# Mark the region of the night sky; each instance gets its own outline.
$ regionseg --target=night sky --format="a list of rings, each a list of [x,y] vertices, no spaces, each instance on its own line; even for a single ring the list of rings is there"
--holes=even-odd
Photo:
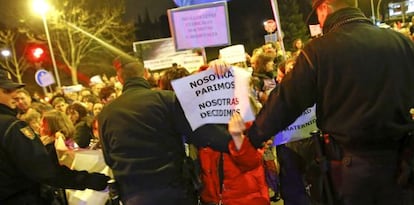
[[[173,8],[177,8],[173,0],[125,0],[126,6],[126,10],[125,19],[128,20],[136,21],[139,15],[144,16],[147,8],[150,15],[152,19],[157,19],[160,15],[165,14],[167,10]],[[19,14],[25,18],[33,18],[33,13],[31,8],[32,0],[0,0],[0,22],[13,25],[17,23],[21,18],[18,14]],[[359,5],[362,10],[364,10],[367,15],[370,15],[370,5],[368,0],[359,0]],[[383,4],[382,6],[386,6],[390,0],[382,0]],[[372,1],[376,4],[379,0]],[[95,0],[98,2],[101,0]],[[231,0],[236,1],[238,0]]]
[[[175,8],[177,7],[173,1],[174,0],[125,0],[126,2],[126,19],[131,20],[136,20],[138,15],[142,15],[141,16],[145,15],[145,9],[148,9],[149,15],[150,13],[151,18],[156,18],[163,14],[166,14],[168,9]]]
[[[138,15],[145,16],[145,10],[148,9],[148,13],[150,14],[151,18],[155,19],[159,16],[166,13],[167,9],[176,8],[176,6],[173,0],[125,0],[126,6],[126,10],[125,19],[135,21]],[[34,14],[31,8],[32,0],[0,0],[0,22],[10,25],[16,24],[22,18],[18,16],[23,16],[26,18],[32,18]],[[21,15],[15,15],[19,13]],[[100,0],[95,0],[98,2]]]

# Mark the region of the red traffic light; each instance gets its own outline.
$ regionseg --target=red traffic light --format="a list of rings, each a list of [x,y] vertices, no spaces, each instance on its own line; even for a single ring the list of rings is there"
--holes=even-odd
[[[44,50],[42,48],[38,47],[36,48],[34,48],[32,52],[32,54],[35,59],[39,59],[43,56],[44,52]]]
[[[28,49],[27,56],[30,61],[37,62],[43,61],[45,57],[46,53],[45,49],[40,45],[30,45]]]

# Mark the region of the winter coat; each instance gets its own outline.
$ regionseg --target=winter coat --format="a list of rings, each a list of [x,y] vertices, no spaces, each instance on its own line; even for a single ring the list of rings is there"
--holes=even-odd
[[[201,165],[202,173],[203,188],[201,192],[201,201],[204,203],[219,203],[221,198],[223,205],[249,205],[253,204],[258,205],[266,205],[270,204],[269,199],[268,187],[265,181],[263,162],[263,151],[255,149],[247,138],[245,138],[241,149],[237,152],[234,142],[230,141],[228,146],[230,153],[222,153],[207,147],[199,149],[199,156]],[[220,191],[220,172],[224,174],[223,180],[222,191]],[[223,167],[221,170],[219,165],[221,156],[223,157]]]

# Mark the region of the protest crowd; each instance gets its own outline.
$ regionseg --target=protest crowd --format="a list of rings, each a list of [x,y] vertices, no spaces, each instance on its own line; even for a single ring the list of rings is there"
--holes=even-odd
[[[8,173],[13,178],[23,176],[20,182],[5,181],[10,188],[0,185],[0,204],[70,204],[98,200],[93,197],[99,197],[102,204],[182,204],[266,205],[283,203],[287,205],[328,204],[352,204],[352,202],[332,202],[330,198],[340,197],[337,181],[325,180],[331,176],[323,168],[322,161],[326,156],[319,156],[318,147],[330,149],[328,141],[335,141],[326,133],[312,135],[308,130],[299,139],[281,142],[275,139],[277,132],[265,137],[257,124],[266,124],[263,117],[255,121],[243,121],[239,108],[227,111],[204,112],[202,119],[221,114],[229,118],[231,126],[221,123],[205,125],[193,130],[182,105],[177,99],[171,82],[208,71],[217,72],[208,74],[200,81],[191,81],[197,96],[226,89],[235,89],[235,82],[214,85],[214,81],[233,77],[236,68],[250,73],[248,87],[248,99],[252,112],[261,116],[277,112],[269,109],[281,98],[291,96],[285,92],[297,89],[291,83],[299,75],[304,75],[304,62],[316,59],[314,43],[317,39],[296,39],[292,51],[282,52],[279,42],[269,42],[259,46],[246,56],[246,61],[228,63],[220,57],[190,73],[184,66],[174,65],[161,71],[152,72],[136,59],[129,56],[120,56],[113,61],[117,76],[99,78],[80,90],[67,92],[59,88],[54,92],[42,97],[11,81],[6,73],[0,74],[0,85],[1,99],[0,110],[2,122],[0,152],[0,173],[2,181]],[[398,65],[405,68],[411,65],[411,71],[399,76],[393,74],[393,68],[387,69],[388,77],[398,82],[404,76],[404,83],[414,79],[414,44],[408,37],[414,38],[413,32],[398,36],[400,45],[393,45],[395,49],[412,58],[400,60],[406,62]],[[75,171],[76,154],[94,150],[93,154],[105,160],[97,162],[106,167],[99,170]],[[403,130],[414,128],[413,96],[400,99],[407,112],[400,115],[409,116],[408,123],[393,115],[400,124],[393,124],[393,128],[401,126]],[[218,105],[236,106],[241,102],[232,97],[207,100],[197,107],[204,109]],[[311,114],[313,118],[306,124],[290,126],[291,131],[313,125],[317,132],[315,109],[295,110],[296,117]],[[414,204],[414,195],[408,187],[401,191],[401,201],[395,204]],[[38,155],[18,163],[14,162],[25,158],[20,154],[13,154],[13,146],[6,143],[23,143],[24,155]],[[403,157],[409,157],[405,166],[411,167],[406,180],[414,180],[412,148]],[[366,18],[350,8],[342,8],[345,14],[359,19],[354,24],[363,24]],[[386,204],[374,200],[365,202],[369,205]],[[344,23],[328,31],[333,34]],[[284,124],[280,131],[289,131],[289,127]],[[354,157],[354,164],[365,162]],[[336,160],[346,164],[347,157]],[[316,0],[315,6],[327,5]],[[376,184],[366,185],[362,189],[369,189]],[[360,88],[354,87],[347,91],[351,93]],[[376,80],[377,86],[382,86],[382,80]],[[324,82],[317,82],[318,88],[323,87]],[[364,86],[373,89],[369,81]],[[354,99],[342,99],[349,104]],[[90,189],[88,193],[74,191]],[[224,69],[224,75],[219,75],[220,69]],[[107,183],[112,178],[111,184],[108,190]],[[411,82],[406,89],[414,88]],[[202,83],[212,83],[206,88]],[[291,118],[282,114],[279,118]],[[385,165],[377,169],[387,169]],[[378,193],[386,193],[386,188]],[[316,61],[315,67],[322,62]],[[367,75],[361,70],[360,75]],[[401,89],[395,84],[394,89]],[[318,91],[317,97],[323,94]],[[369,172],[378,171],[372,168]],[[388,90],[381,92],[395,92]]]

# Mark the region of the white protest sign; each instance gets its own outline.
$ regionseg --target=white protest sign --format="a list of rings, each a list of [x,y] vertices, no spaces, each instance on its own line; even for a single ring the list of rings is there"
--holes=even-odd
[[[80,84],[76,84],[78,85],[66,86],[62,86],[62,88],[64,92],[65,93],[69,93],[78,92],[82,90],[83,88],[84,87]]]
[[[246,56],[245,49],[243,45],[234,45],[222,49],[221,48],[219,52],[220,54],[220,58],[224,61],[230,64],[241,62],[245,62],[246,60]]]
[[[101,76],[99,75],[95,75],[90,78],[90,83],[88,84],[92,85],[104,83]]]
[[[313,107],[308,108],[303,112],[301,116],[297,118],[295,122],[294,122],[285,129],[277,134],[276,135],[274,139],[273,145],[278,145],[303,139],[310,137],[310,132],[314,131],[318,129],[316,125],[316,105],[312,106]]]
[[[176,51],[175,48],[174,42],[172,38],[164,38],[160,39],[157,39],[133,42],[133,48],[136,55],[143,59],[144,66],[152,71],[160,70],[170,68],[174,62],[184,67],[191,72],[193,70],[195,70],[205,63],[202,54],[204,51],[197,49],[186,50]]]
[[[70,168],[76,170],[84,170],[90,172],[95,172],[102,173],[108,176],[112,176],[112,172],[108,166],[105,163],[103,155],[102,150],[96,150],[80,149],[73,151],[74,155],[74,159]],[[82,190],[78,190],[66,189],[67,199],[69,205],[105,205],[109,197],[107,189],[102,191],[97,191],[89,189]]]
[[[69,205],[105,205],[109,198],[109,192],[105,190],[103,191],[97,191],[89,189],[84,189],[86,190],[66,190]]]
[[[249,80],[251,76],[251,73],[241,68],[233,67],[222,76],[215,74],[212,68],[202,72],[172,81],[171,84],[174,89],[178,99],[193,130],[205,124],[212,123],[222,123],[227,124],[234,112],[239,112],[245,121],[249,121],[254,120],[254,115],[249,102]]]
[[[181,65],[183,66],[191,73],[198,70],[201,66],[205,64],[204,57],[202,56],[193,55],[191,56],[184,56],[182,57],[182,61]]]
[[[145,67],[150,69],[151,70],[155,70],[167,68],[171,67],[173,63],[176,63],[173,58],[169,57],[165,57],[165,58],[154,59],[148,60],[144,60],[144,63]]]
[[[312,37],[314,37],[318,36],[322,34],[322,30],[319,24],[315,25],[309,25],[310,33]]]
[[[74,159],[70,168],[74,170],[87,170],[90,172],[100,172],[105,169],[106,165],[104,161],[102,150],[89,150],[85,149],[87,150],[79,150],[75,152],[75,154]]]

